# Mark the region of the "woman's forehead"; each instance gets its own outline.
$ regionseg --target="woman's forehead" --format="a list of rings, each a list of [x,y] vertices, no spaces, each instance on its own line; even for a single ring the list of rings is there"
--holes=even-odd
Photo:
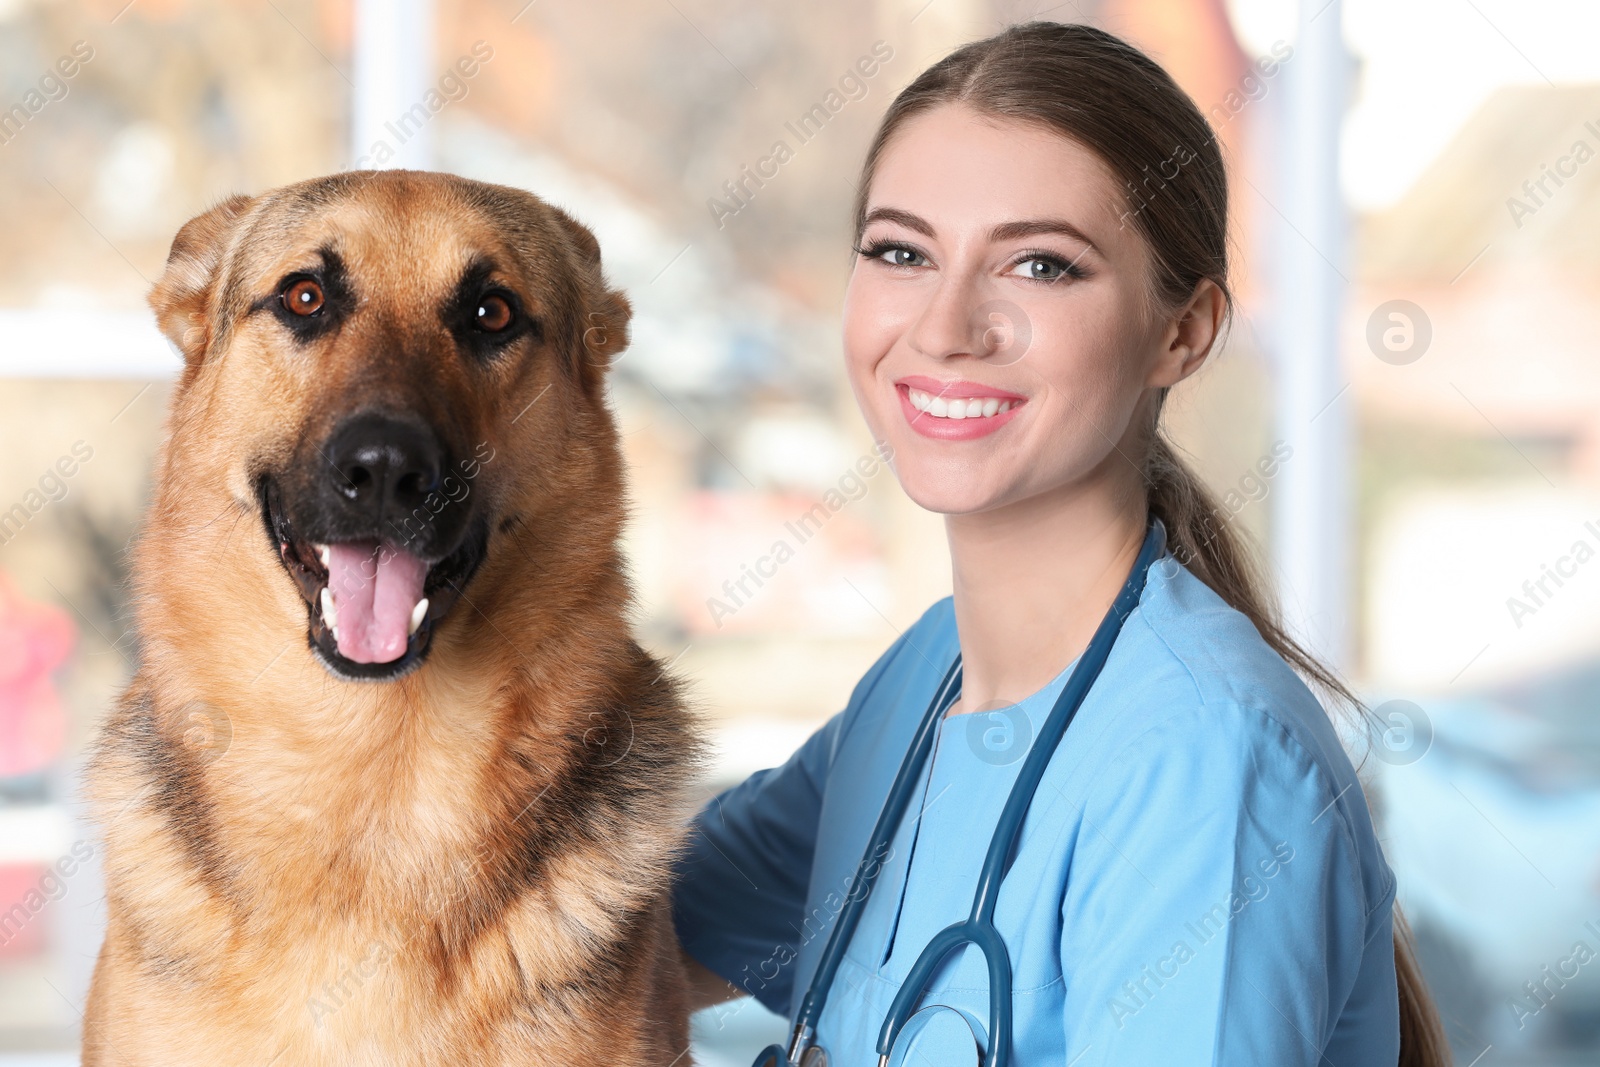
[[[890,207],[914,213],[932,223],[939,232],[989,231],[994,226],[1025,219],[1066,217],[1106,252],[1128,236],[1119,222],[1129,203],[1113,173],[1099,156],[1078,142],[1040,124],[984,114],[963,105],[943,105],[907,120],[886,144],[873,174],[867,209]]]

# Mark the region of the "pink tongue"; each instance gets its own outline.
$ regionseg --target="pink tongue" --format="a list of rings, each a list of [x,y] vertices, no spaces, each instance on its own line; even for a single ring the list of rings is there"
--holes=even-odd
[[[385,663],[399,658],[406,650],[410,620],[415,604],[421,599],[427,565],[418,558],[395,546],[370,541],[329,544],[329,584],[337,621],[337,645],[340,655],[358,663]]]

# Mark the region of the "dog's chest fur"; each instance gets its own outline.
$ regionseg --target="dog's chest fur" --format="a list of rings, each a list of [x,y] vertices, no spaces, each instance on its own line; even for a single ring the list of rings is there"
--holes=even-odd
[[[626,760],[627,790],[608,790],[605,777],[573,759],[586,749],[570,737],[524,738],[507,760],[550,776],[536,789],[525,783],[518,812],[497,818],[464,769],[492,764],[463,737],[408,752],[399,775],[365,752],[325,760],[326,783],[290,774],[278,744],[254,752],[250,735],[236,735],[225,762],[212,769],[194,765],[158,727],[152,699],[131,699],[110,723],[99,775],[128,794],[108,833],[108,881],[111,885],[113,982],[131,978],[144,993],[137,1018],[123,1020],[117,1052],[146,1046],[152,1062],[215,1066],[217,1042],[268,1048],[279,1064],[542,1063],[599,1028],[616,1029],[606,1006],[648,992],[639,964],[646,945],[667,940],[659,887],[675,843],[661,818],[672,793]],[[631,726],[635,756],[665,753],[646,704]],[[249,766],[251,782],[218,772]]]

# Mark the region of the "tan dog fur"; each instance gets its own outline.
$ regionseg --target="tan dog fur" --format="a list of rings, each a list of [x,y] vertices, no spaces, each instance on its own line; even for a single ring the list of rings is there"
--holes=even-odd
[[[349,172],[222,204],[184,226],[149,302],[185,358],[133,567],[140,668],[97,740],[87,783],[105,841],[109,924],[85,1016],[85,1067],[491,1065],[608,1062],[687,1065],[687,1005],[666,890],[686,818],[699,745],[674,683],[635,642],[626,623],[630,592],[616,544],[624,514],[621,454],[602,390],[605,366],[627,344],[628,301],[604,283],[595,238],[567,215],[522,191],[427,172]],[[437,628],[423,665],[392,681],[348,681],[330,674],[307,645],[307,607],[267,534],[253,481],[257,470],[285,466],[343,413],[369,402],[407,408],[473,442],[479,465],[469,495],[493,519],[483,563]],[[543,327],[492,364],[466,360],[439,319],[440,304],[473,257],[486,258]],[[335,335],[297,349],[270,315],[250,310],[321,247],[337,247],[359,300]]]

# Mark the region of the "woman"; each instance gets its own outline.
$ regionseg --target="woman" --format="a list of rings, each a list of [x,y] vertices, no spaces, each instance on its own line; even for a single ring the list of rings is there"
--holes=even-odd
[[[1113,36],[1084,26],[1031,23],[961,48],[919,76],[891,105],[866,159],[855,211],[857,254],[846,297],[844,336],[849,378],[863,414],[911,499],[946,518],[955,593],[930,607],[862,678],[846,707],[782,765],[723,793],[698,816],[675,896],[677,926],[701,1007],[746,992],[792,1020],[845,903],[865,898],[812,1035],[834,1067],[877,1063],[880,1026],[926,943],[968,913],[983,858],[1023,757],[1139,558],[1151,515],[1164,527],[1168,552],[1145,570],[1143,591],[1036,789],[993,910],[1012,976],[1010,1058],[1015,1065],[1446,1064],[1447,1053],[1415,964],[1360,783],[1323,708],[1294,669],[1356,708],[1355,697],[1279,628],[1240,537],[1158,430],[1166,390],[1201,367],[1228,315],[1225,173],[1214,135],[1196,106],[1152,60]],[[896,1034],[893,1061],[973,1064],[988,1046],[990,970],[970,944],[945,954],[918,1003],[929,1006]],[[919,723],[958,652],[960,696],[945,714],[895,834],[876,855],[862,851]]]

